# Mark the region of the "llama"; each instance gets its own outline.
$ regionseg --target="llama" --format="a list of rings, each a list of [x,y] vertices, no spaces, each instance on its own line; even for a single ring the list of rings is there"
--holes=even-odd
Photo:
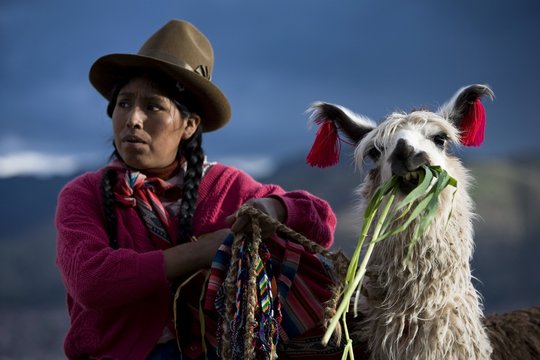
[[[439,165],[458,181],[457,188],[446,188],[440,196],[437,214],[428,228],[413,248],[409,261],[405,261],[408,244],[414,228],[414,223],[405,231],[377,243],[369,262],[362,290],[361,318],[364,322],[364,338],[373,359],[485,359],[505,357],[501,355],[509,343],[517,345],[520,334],[511,339],[505,338],[504,319],[497,319],[497,326],[484,319],[480,297],[472,283],[470,264],[473,251],[473,203],[468,192],[471,177],[458,158],[449,154],[450,147],[459,144],[479,145],[482,139],[483,123],[474,121],[470,114],[483,115],[483,108],[479,100],[483,97],[493,98],[493,93],[489,87],[482,85],[471,85],[458,91],[453,98],[436,112],[417,110],[407,113],[393,113],[378,125],[368,119],[340,106],[326,103],[316,103],[311,108],[311,120],[319,124],[324,124],[344,135],[356,145],[354,156],[357,166],[363,166],[368,160],[373,164],[358,192],[362,200],[369,200],[378,186],[395,174],[400,178],[398,198],[410,192],[417,182],[417,171],[423,165]],[[527,328],[533,340],[527,351],[540,351],[540,318],[538,309],[534,309],[525,316],[533,316],[536,323]],[[327,140],[329,133],[318,133],[317,138]],[[319,143],[319,153],[324,152]]]

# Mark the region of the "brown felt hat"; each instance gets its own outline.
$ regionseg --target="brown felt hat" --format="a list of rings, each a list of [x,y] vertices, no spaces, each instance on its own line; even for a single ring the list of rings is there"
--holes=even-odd
[[[134,73],[143,70],[148,70],[161,72],[177,81],[177,88],[181,91],[187,91],[195,97],[205,133],[222,127],[230,120],[231,112],[229,102],[219,88],[210,81],[214,63],[213,48],[204,34],[188,22],[179,20],[171,20],[150,37],[143,45],[137,54],[112,54],[101,57],[95,61],[90,70],[89,77],[92,84],[107,100],[111,100],[113,89],[120,81],[127,79]]]

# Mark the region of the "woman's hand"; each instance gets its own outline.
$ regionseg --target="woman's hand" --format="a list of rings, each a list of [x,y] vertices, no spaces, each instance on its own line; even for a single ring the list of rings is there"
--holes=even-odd
[[[165,265],[167,278],[172,279],[188,274],[203,268],[209,268],[216,253],[222,243],[231,231],[228,229],[223,229],[204,234],[198,237],[197,241],[180,244],[164,251]]]
[[[265,213],[275,220],[282,223],[286,221],[287,216],[285,207],[281,200],[274,198],[258,198],[249,200],[243,205],[249,205]],[[234,234],[245,230],[246,227],[249,222],[249,218],[246,216],[240,216],[239,218],[237,212],[227,218],[227,222],[231,224],[231,230]],[[261,231],[262,229],[262,237],[265,238],[271,236],[275,231],[275,226],[268,224],[262,224]]]
[[[200,254],[204,259],[205,265],[210,266],[215,255],[217,251],[227,236],[231,233],[230,229],[225,228],[225,229],[218,230],[210,233],[203,234],[198,237],[199,248]]]

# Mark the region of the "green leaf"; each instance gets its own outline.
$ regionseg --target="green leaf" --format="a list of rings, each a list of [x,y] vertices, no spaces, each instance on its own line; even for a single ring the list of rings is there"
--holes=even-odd
[[[431,198],[429,202],[425,208],[422,215],[420,222],[415,230],[411,239],[408,245],[407,256],[406,254],[405,261],[409,261],[411,254],[413,248],[419,239],[425,232],[431,223],[435,216],[438,206],[438,197],[442,192],[449,184],[452,178],[445,170],[441,170],[438,175],[436,184],[435,184],[430,191]]]
[[[419,217],[424,210],[432,199],[434,194],[430,192],[419,202],[412,212],[408,219],[402,224],[393,230],[384,234],[380,236],[379,241],[389,236],[395,235],[405,230],[415,219]]]
[[[391,190],[395,188],[398,182],[398,177],[394,176],[388,180],[379,187],[375,192],[373,196],[365,210],[364,219],[368,218],[378,209],[384,198],[384,196],[388,194]]]

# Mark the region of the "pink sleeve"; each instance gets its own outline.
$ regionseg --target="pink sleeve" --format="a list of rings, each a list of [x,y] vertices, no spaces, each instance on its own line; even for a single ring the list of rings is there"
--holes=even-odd
[[[287,211],[286,225],[310,239],[327,248],[333,244],[336,225],[336,216],[327,202],[303,190],[287,192],[277,185],[268,185],[262,184],[240,170],[220,165],[201,185],[206,196],[209,200],[200,205],[204,208],[210,208],[209,212],[219,212],[225,216],[233,213],[244,203],[251,198],[273,197],[281,200]],[[207,218],[215,219],[214,215]]]
[[[57,238],[57,257],[56,261],[68,292],[75,300],[86,307],[96,309],[119,306],[134,302],[152,294],[166,294],[169,284],[166,278],[164,260],[162,251],[152,251],[144,253],[138,253],[131,249],[112,249],[103,227],[103,217],[100,205],[98,187],[86,182],[87,178],[79,178],[67,185],[59,195],[56,216]]]
[[[334,241],[334,234],[337,222],[335,214],[327,202],[305,191],[299,190],[286,193],[275,197],[281,199],[287,210],[287,219],[285,224],[292,229],[302,234],[311,240],[316,242],[326,248],[330,248]]]

